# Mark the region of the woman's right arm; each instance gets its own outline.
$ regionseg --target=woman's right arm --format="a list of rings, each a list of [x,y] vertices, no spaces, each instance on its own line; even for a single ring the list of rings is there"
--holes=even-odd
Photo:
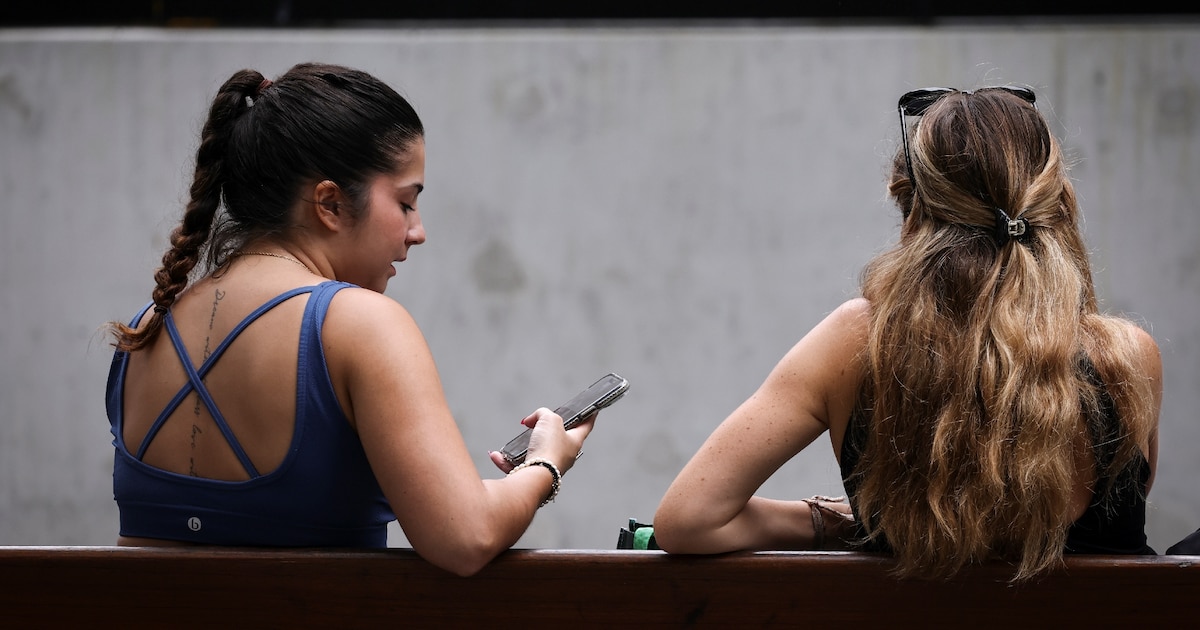
[[[667,489],[653,518],[657,543],[671,553],[718,553],[747,549],[812,549],[817,539],[811,512],[813,505],[801,500],[776,500],[754,495],[763,483],[791,458],[833,426],[843,431],[861,379],[861,355],[868,318],[868,304],[860,299],[843,304],[805,336],[781,359],[760,387],[716,428]]]
[[[330,373],[344,407],[358,433],[376,476],[414,550],[432,563],[460,575],[472,575],[519,539],[531,522],[539,506],[551,491],[552,473],[543,466],[529,466],[499,479],[481,479],[450,410],[431,353],[417,324],[403,307],[386,296],[365,290],[349,289],[339,292],[332,302],[323,333]],[[563,475],[570,469],[593,423],[588,421],[566,432],[557,415],[542,407],[524,421],[535,429],[528,458],[541,457],[553,463]]]

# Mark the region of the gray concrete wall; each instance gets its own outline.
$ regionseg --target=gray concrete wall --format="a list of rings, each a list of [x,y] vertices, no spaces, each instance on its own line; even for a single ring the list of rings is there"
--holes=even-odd
[[[1012,81],[1031,84],[1071,155],[1104,306],[1144,321],[1162,347],[1166,373],[1160,469],[1148,517],[1151,543],[1160,550],[1199,526],[1200,410],[1200,212],[1200,25],[1015,25],[1006,26],[866,27],[262,31],[0,30],[0,377],[0,545],[111,544],[118,520],[111,494],[111,446],[101,398],[110,351],[101,326],[127,317],[148,298],[152,274],[186,194],[196,137],[210,98],[233,70],[251,66],[273,77],[298,61],[321,60],[361,66],[409,95],[428,126],[427,190],[421,202],[429,238],[400,269],[387,292],[410,309],[428,337],[456,417],[483,475],[498,476],[485,455],[512,437],[520,417],[537,405],[555,406],[608,370],[618,371],[633,383],[626,398],[602,416],[582,460],[518,546],[611,549],[628,518],[650,519],[667,484],[709,432],[754,389],[789,346],[856,289],[858,269],[896,236],[897,214],[884,199],[884,164],[899,140],[894,102],[907,89],[929,85],[972,87]],[[833,458],[824,439],[770,480],[762,492],[782,498],[841,492]]]

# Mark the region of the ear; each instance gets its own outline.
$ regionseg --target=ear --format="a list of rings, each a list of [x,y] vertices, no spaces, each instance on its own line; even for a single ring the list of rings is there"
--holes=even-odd
[[[322,180],[313,186],[313,208],[316,218],[328,229],[335,232],[345,228],[350,218],[345,207],[348,202],[340,188],[337,184],[329,180]]]

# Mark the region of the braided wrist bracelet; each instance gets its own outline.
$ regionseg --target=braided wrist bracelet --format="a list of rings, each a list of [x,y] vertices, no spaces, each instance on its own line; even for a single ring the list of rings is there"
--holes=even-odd
[[[845,497],[831,497],[819,495],[801,500],[809,505],[814,531],[813,549],[819,550],[824,547],[825,537],[825,526],[824,517],[825,511],[842,522],[850,519],[847,515],[827,507],[821,505],[820,501],[833,502],[840,502],[845,501]]]

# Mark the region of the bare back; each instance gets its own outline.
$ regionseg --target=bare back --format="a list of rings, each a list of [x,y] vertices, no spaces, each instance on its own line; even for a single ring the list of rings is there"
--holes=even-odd
[[[301,294],[280,303],[244,329],[202,378],[219,412],[259,474],[266,474],[278,467],[287,453],[292,440],[296,403],[297,352],[301,316],[309,295]],[[170,312],[193,367],[199,368],[246,316],[272,298],[297,285],[284,280],[293,273],[255,275],[237,266],[222,278],[202,280],[179,297]],[[198,394],[193,390],[165,421],[146,449],[143,462],[162,469],[191,476],[231,481],[251,478]],[[156,418],[188,382],[188,376],[168,334],[159,335],[147,349],[131,355],[126,382],[123,438],[128,449],[136,453]]]

